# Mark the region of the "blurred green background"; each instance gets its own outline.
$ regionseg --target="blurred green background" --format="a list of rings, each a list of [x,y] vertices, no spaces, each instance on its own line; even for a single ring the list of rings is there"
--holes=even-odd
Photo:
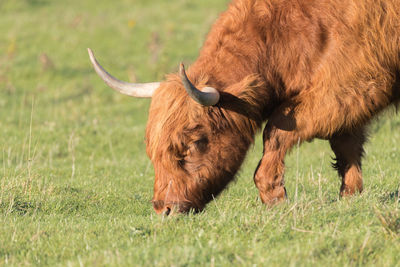
[[[144,134],[150,100],[134,99],[115,93],[104,85],[91,68],[85,48],[92,48],[101,63],[116,76],[125,80],[142,82],[162,80],[165,74],[176,71],[179,61],[190,63],[194,61],[212,23],[227,6],[228,0],[177,0],[173,1],[147,0],[96,1],[92,0],[0,0],[0,11],[0,265],[25,266],[65,265],[72,266],[136,265],[141,266],[224,266],[228,265],[291,266],[329,265],[346,266],[362,265],[395,266],[400,262],[399,160],[400,118],[392,110],[385,113],[378,122],[372,124],[364,162],[365,190],[361,196],[343,200],[338,199],[340,181],[330,166],[332,154],[327,143],[319,140],[296,147],[287,159],[286,181],[289,197],[288,202],[268,210],[261,203],[251,177],[261,155],[262,147],[259,136],[236,181],[201,214],[166,218],[155,215],[151,207],[153,168],[145,153]]]

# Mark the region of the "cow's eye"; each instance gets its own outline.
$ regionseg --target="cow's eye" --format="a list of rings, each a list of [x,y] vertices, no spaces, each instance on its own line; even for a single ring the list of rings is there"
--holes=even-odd
[[[202,152],[206,150],[208,143],[208,138],[204,137],[205,138],[202,138],[194,142],[195,145],[197,149],[198,150]]]

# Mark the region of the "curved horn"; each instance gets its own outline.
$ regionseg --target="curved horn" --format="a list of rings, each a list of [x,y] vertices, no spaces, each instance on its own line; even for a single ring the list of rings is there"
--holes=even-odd
[[[115,90],[121,93],[129,96],[147,98],[151,98],[154,92],[161,84],[157,82],[151,83],[130,83],[119,80],[108,73],[97,61],[94,55],[92,50],[88,47],[88,51],[91,63],[92,63],[94,68],[97,73],[106,84]]]
[[[206,87],[201,90],[198,89],[191,83],[186,74],[184,65],[181,62],[179,71],[180,77],[185,88],[190,97],[200,104],[206,106],[212,106],[218,103],[220,98],[220,95],[218,91],[214,88],[210,87]]]

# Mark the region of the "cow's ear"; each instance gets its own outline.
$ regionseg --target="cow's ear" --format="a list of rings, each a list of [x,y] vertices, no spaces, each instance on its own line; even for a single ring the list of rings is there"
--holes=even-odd
[[[269,98],[268,94],[268,90],[265,83],[259,75],[253,74],[248,76],[247,76],[239,82],[232,85],[228,87],[221,93],[220,106],[248,105],[255,107],[259,107],[261,105]]]

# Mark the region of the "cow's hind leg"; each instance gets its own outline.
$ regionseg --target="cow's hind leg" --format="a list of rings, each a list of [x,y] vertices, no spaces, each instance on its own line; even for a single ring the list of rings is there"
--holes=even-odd
[[[333,165],[337,170],[342,179],[342,183],[340,191],[341,196],[351,195],[357,192],[361,192],[363,188],[362,174],[361,167],[361,160],[363,153],[363,145],[366,139],[364,130],[360,130],[350,133],[343,133],[334,135],[329,141],[332,149],[334,152],[336,157],[336,161]]]

